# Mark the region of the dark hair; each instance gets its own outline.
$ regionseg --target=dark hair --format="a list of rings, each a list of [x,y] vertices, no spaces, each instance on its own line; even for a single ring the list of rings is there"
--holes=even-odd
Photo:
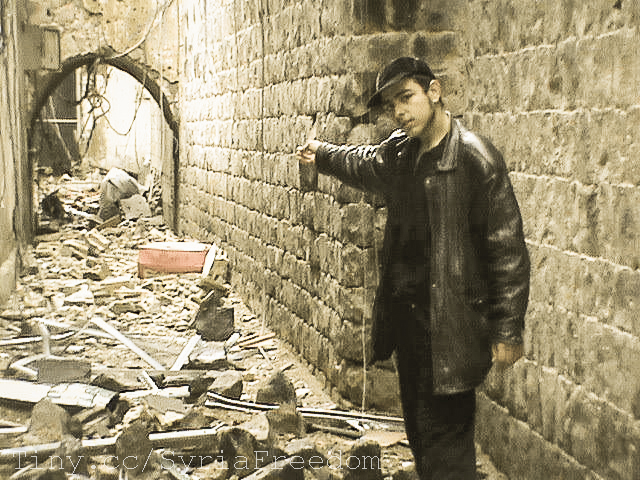
[[[422,75],[414,75],[408,78],[413,78],[422,88],[426,94],[428,92],[431,83],[435,78]],[[441,95],[437,103],[444,106],[443,100]]]

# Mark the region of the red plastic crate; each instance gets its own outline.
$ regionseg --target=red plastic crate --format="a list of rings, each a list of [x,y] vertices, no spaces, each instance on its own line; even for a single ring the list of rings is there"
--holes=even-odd
[[[138,276],[144,279],[148,271],[167,273],[178,273],[201,272],[205,261],[206,256],[210,248],[210,245],[197,242],[156,242],[141,247],[139,252],[138,271]]]

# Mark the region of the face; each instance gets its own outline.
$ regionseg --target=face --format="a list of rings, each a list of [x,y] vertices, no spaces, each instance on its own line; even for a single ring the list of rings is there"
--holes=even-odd
[[[410,137],[421,137],[426,135],[433,121],[434,113],[434,96],[433,88],[430,87],[429,92],[425,92],[421,85],[411,78],[400,81],[396,84],[391,86],[383,93],[382,100],[385,107],[399,124],[401,129]]]

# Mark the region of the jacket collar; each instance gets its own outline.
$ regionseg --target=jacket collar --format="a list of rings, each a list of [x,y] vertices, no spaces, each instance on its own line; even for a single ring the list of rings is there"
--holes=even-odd
[[[458,120],[451,118],[451,123],[449,132],[447,135],[445,149],[442,157],[437,163],[437,169],[440,171],[449,171],[455,169],[457,163],[460,135],[460,126]]]
[[[457,167],[457,162],[460,139],[460,124],[457,119],[451,118],[450,130],[445,138],[445,147],[443,155],[436,165],[437,171],[448,171],[453,170]],[[404,133],[396,132],[400,137],[405,136],[398,144],[399,149],[399,156],[404,158],[411,157],[410,152],[412,148],[416,153],[419,147],[418,139],[406,137]]]

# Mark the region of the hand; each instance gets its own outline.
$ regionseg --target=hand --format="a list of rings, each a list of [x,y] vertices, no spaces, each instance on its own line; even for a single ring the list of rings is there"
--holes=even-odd
[[[316,140],[311,140],[305,145],[297,148],[297,156],[299,160],[304,162],[315,163],[315,154],[321,143],[320,141]]]
[[[512,365],[523,356],[523,344],[518,344],[496,343],[492,345],[492,361],[499,367],[506,368]]]

